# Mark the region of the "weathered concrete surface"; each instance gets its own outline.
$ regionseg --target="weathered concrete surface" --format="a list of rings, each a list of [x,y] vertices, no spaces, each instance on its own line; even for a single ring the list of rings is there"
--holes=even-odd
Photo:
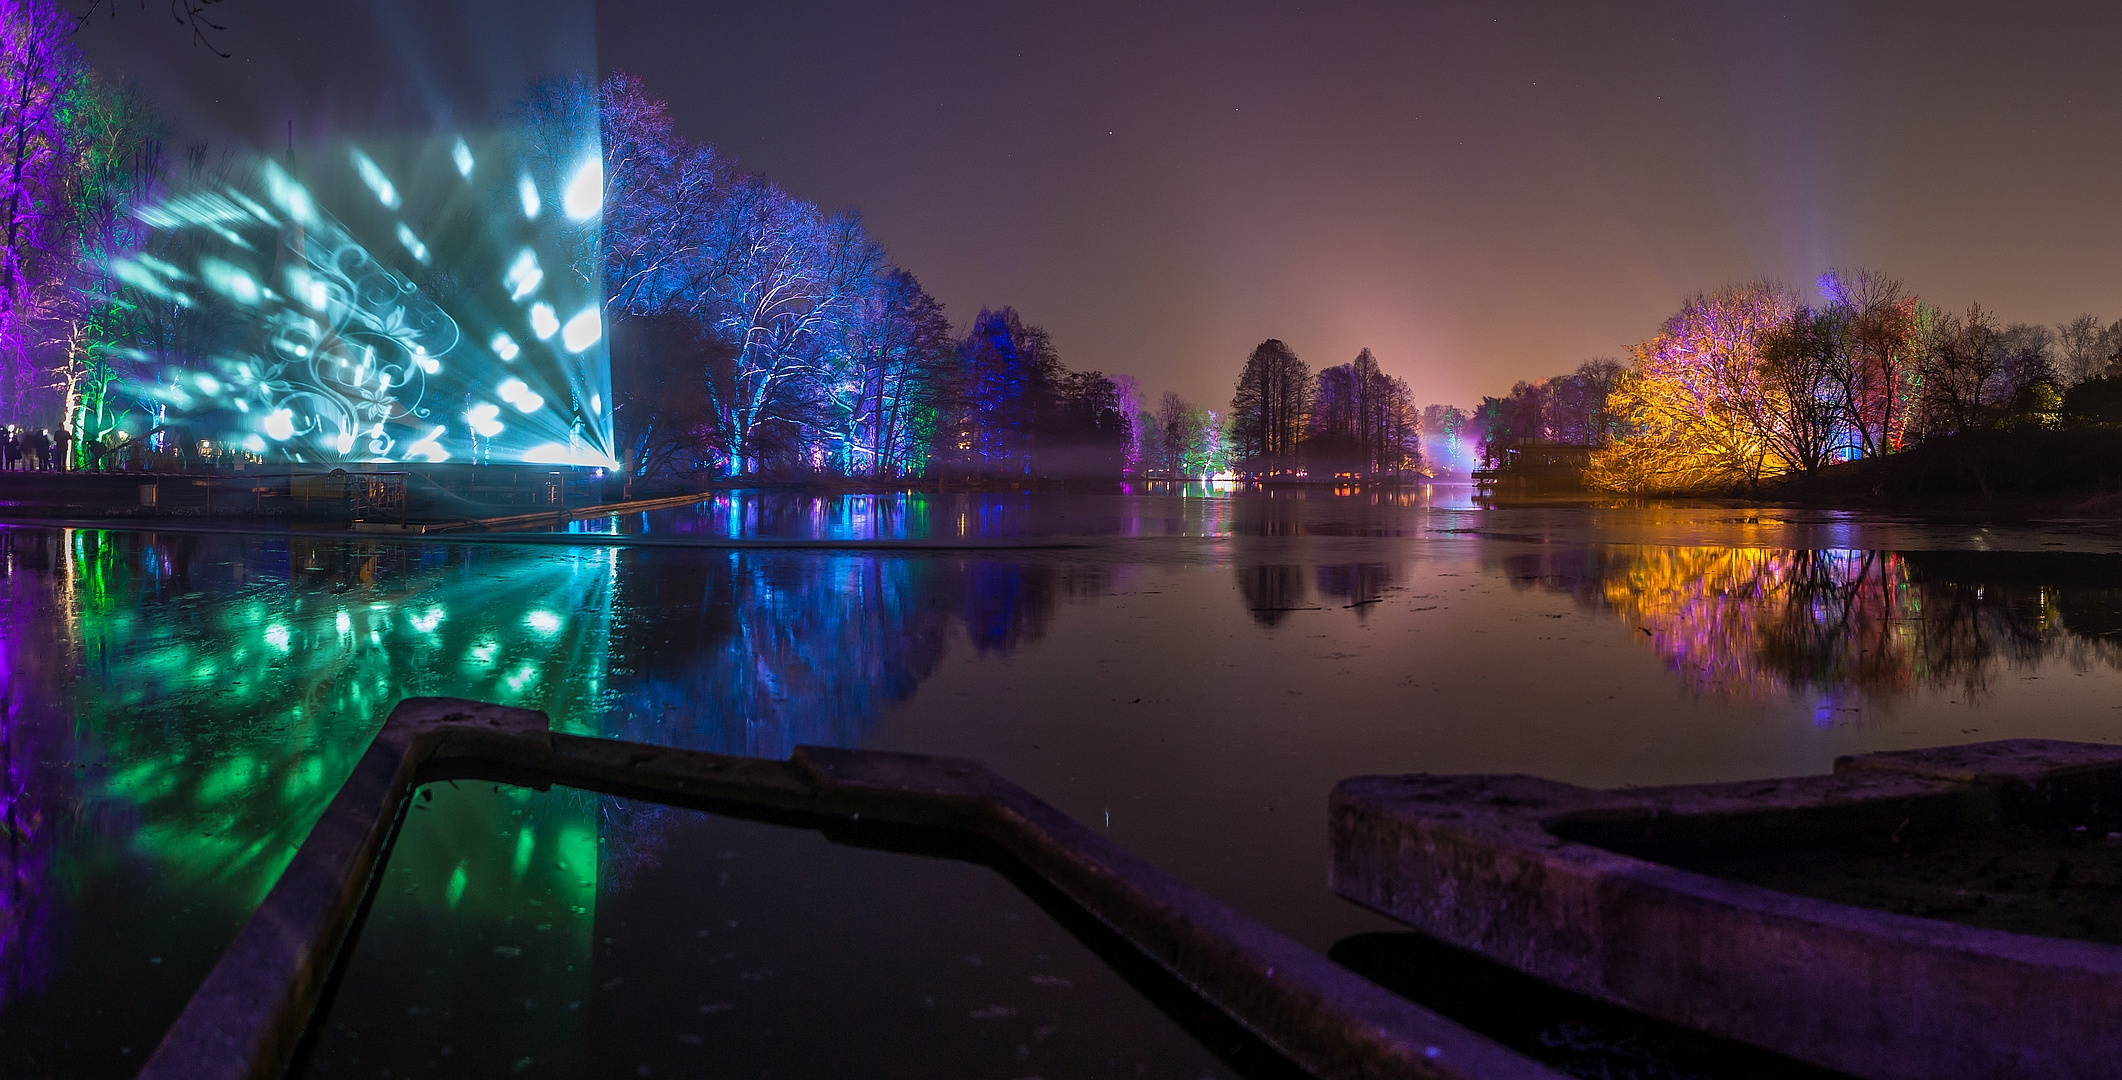
[[[559,784],[683,805],[773,813],[792,824],[861,821],[975,835],[994,842],[1148,957],[1298,1065],[1320,1077],[1455,1080],[1558,1080],[1556,1074],[1377,986],[1173,880],[973,761],[803,746],[786,763],[549,733],[545,714],[451,699],[425,698],[401,703],[287,869],[193,998],[140,1075],[151,1080],[275,1077],[285,1074],[417,783],[459,776]]]
[[[1859,837],[1932,836],[2009,821],[2111,818],[2122,809],[2122,747],[2017,740],[1842,759],[1830,776],[1721,785],[1598,791],[1522,776],[1363,776],[1341,782],[1330,797],[1335,891],[1423,931],[1569,989],[1690,1027],[1863,1076],[1891,1079],[2111,1077],[2122,1071],[2122,947],[2015,934],[1835,904],[1706,877],[1659,863],[1687,852],[1759,845],[1798,847]]]

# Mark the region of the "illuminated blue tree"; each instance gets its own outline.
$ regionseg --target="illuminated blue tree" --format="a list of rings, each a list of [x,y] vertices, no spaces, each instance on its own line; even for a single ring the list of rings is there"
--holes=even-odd
[[[956,348],[942,306],[928,296],[911,273],[897,269],[853,305],[838,352],[842,359],[830,383],[830,436],[837,446],[835,463],[848,474],[884,477],[918,474],[925,465],[936,426],[940,384]]]
[[[958,369],[952,384],[950,418],[939,433],[938,455],[947,466],[962,471],[990,474],[1031,474],[1034,470],[1034,447],[1042,407],[1061,368],[1045,330],[1026,324],[1012,307],[995,311],[983,309],[959,347]]]

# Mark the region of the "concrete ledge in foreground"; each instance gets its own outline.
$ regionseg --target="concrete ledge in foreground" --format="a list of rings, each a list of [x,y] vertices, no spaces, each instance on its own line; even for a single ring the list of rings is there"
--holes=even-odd
[[[417,784],[459,777],[561,785],[730,813],[769,815],[781,824],[825,828],[856,821],[979,838],[996,846],[1214,1007],[1312,1076],[1364,1080],[1559,1080],[1553,1072],[1388,991],[1181,884],[971,760],[804,746],[785,762],[551,733],[543,713],[454,699],[415,698],[400,703],[281,877],[206,979],[139,1075],[152,1080],[266,1078],[287,1074],[387,854]]]
[[[2122,748],[2031,739],[1842,758],[1829,776],[1718,785],[1599,791],[1519,775],[1356,777],[1339,783],[1330,799],[1334,890],[1417,929],[1565,988],[1672,1022],[1862,1076],[1893,1080],[2112,1077],[2122,1067],[2122,946],[2012,932],[1812,898],[1678,868],[1764,851],[1802,875],[1829,849],[1898,852],[1922,844],[1939,857],[1956,857],[1961,846],[2013,837],[2122,830]]]

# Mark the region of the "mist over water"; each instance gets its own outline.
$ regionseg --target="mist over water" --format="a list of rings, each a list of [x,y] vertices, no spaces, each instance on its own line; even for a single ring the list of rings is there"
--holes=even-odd
[[[1839,753],[2022,736],[2108,741],[2122,735],[2122,558],[2112,537],[2069,521],[2011,526],[1712,508],[1475,509],[1455,489],[1288,498],[1163,486],[1130,494],[808,496],[736,492],[690,509],[579,524],[647,543],[555,533],[515,543],[415,543],[143,531],[0,528],[0,659],[6,706],[0,737],[0,1072],[130,1076],[323,808],[393,703],[410,694],[451,694],[543,709],[564,730],[773,758],[807,742],[972,756],[1176,876],[1316,949],[1387,925],[1326,892],[1325,792],[1342,776],[1380,772],[1527,772],[1593,786],[1690,782],[1823,772]],[[802,927],[937,905],[958,914],[922,923],[862,962],[879,996],[978,1068],[1142,1054],[1169,1070],[1222,1068],[999,879],[617,800],[479,789],[447,792],[413,816],[364,948],[435,956],[429,983],[350,984],[333,1017],[360,1037],[323,1046],[317,1068],[361,1076],[479,1045],[557,1064],[643,1024],[679,1063],[724,1020],[802,1040],[802,979],[822,977]],[[684,1011],[611,1006],[642,982],[683,987]],[[820,891],[781,913],[756,891],[815,878]],[[411,1008],[433,1012],[395,1043],[374,1025]],[[844,541],[834,550],[728,546],[731,541]],[[507,1011],[482,1002],[503,978],[526,987]],[[656,969],[680,946],[705,950],[678,970]],[[705,908],[643,900],[693,890]],[[1125,1053],[1086,1034],[1119,1024]]]

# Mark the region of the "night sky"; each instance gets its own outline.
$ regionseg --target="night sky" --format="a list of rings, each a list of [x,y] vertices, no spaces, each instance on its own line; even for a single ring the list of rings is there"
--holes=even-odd
[[[636,72],[670,102],[677,125],[808,200],[860,207],[872,232],[965,324],[982,305],[1010,304],[1050,331],[1069,366],[1135,374],[1152,395],[1169,388],[1221,409],[1245,355],[1262,337],[1283,337],[1315,368],[1345,362],[1367,346],[1422,399],[1466,404],[1646,338],[1689,292],[1762,276],[1804,288],[1825,268],[1861,265],[1897,274],[1926,299],[1954,308],[1978,299],[2008,321],[2122,316],[2122,5],[1873,4],[1469,5],[678,3],[667,0],[394,0],[384,3],[226,1],[225,61],[189,45],[156,1],[87,28],[82,45],[102,71],[137,76],[187,133],[280,146],[290,118],[306,140],[378,125],[438,131],[490,117],[527,78],[590,65]]]

